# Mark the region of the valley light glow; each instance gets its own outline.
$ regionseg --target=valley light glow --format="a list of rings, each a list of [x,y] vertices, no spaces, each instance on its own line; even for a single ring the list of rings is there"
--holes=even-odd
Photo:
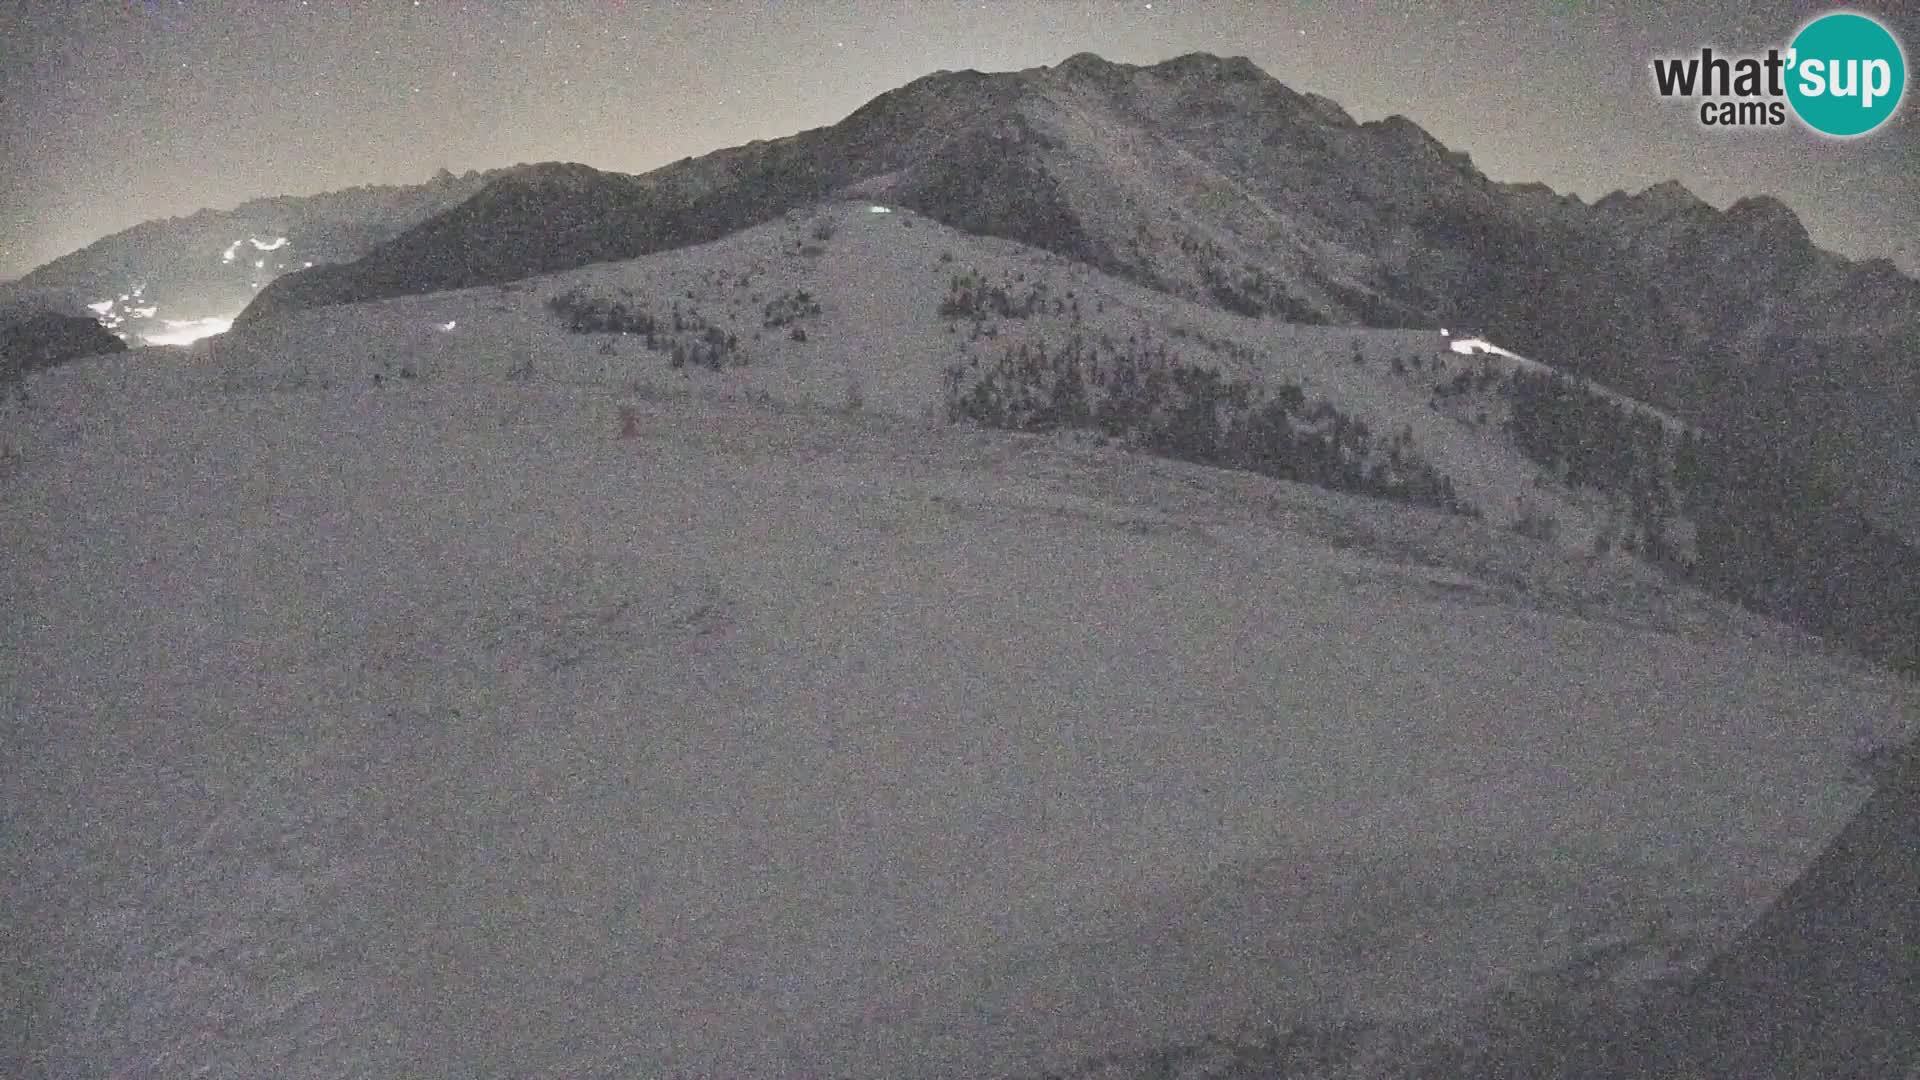
[[[186,345],[202,339],[224,333],[231,328],[233,321],[231,317],[210,317],[192,320],[161,320],[167,329],[152,333],[143,333],[141,337],[143,342],[150,345]]]

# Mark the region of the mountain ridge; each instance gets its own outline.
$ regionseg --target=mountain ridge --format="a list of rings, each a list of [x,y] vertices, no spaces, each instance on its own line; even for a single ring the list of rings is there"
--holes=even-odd
[[[266,284],[238,318],[243,323],[306,307],[497,283],[709,241],[818,201],[855,196],[900,205],[960,230],[1025,242],[1177,296],[1283,321],[1388,327],[1473,326],[1509,346],[1761,449],[1782,448],[1909,537],[1920,533],[1920,283],[1883,260],[1857,263],[1816,247],[1790,207],[1761,194],[1718,210],[1673,180],[1587,202],[1544,186],[1497,183],[1403,115],[1358,123],[1333,101],[1293,90],[1246,59],[1194,52],[1150,65],[1119,64],[1082,51],[1055,65],[1002,73],[934,72],[877,96],[836,124],[686,159],[635,177],[565,162],[506,169],[466,199],[343,261],[295,271]]]
[[[1271,142],[1295,136],[1295,150],[1325,149],[1327,133],[1367,133],[1373,141],[1422,168],[1432,190],[1471,200],[1476,196],[1497,197],[1503,189],[1474,168],[1468,155],[1450,150],[1403,115],[1359,124],[1328,99],[1298,94],[1242,57],[1223,58],[1195,52],[1152,65],[1121,65],[1081,52],[1056,65],[1006,73],[936,72],[878,96],[837,124],[679,162],[645,174],[651,186],[671,186],[678,174],[698,173],[703,161],[723,171],[758,170],[776,175],[781,168],[804,164],[819,172],[817,187],[830,189],[890,173],[951,139],[978,138],[978,122],[970,128],[961,122],[966,115],[987,116],[1037,136],[1046,132],[1030,107],[1053,91],[1095,91],[1108,96],[1119,114],[1193,126],[1193,120],[1218,119],[1235,94],[1256,94],[1267,113],[1288,121],[1264,133]],[[1756,224],[1777,216],[1789,224],[1795,249],[1805,242],[1804,229],[1779,201],[1766,196],[1742,200],[1725,211],[1715,210],[1670,180],[1632,196],[1616,192],[1587,207],[1595,212],[1675,199],[1716,223],[1742,223],[1751,209],[1766,208],[1770,213],[1753,215]],[[1149,81],[1175,93],[1174,109],[1157,108],[1138,91]],[[620,249],[643,253],[654,243],[675,239],[670,228],[663,237],[631,236]],[[287,301],[294,281],[262,299],[260,315]],[[1376,204],[1383,191],[1379,175],[1353,177]],[[778,178],[767,174],[734,177],[735,186]],[[785,191],[766,200],[786,210],[794,193]],[[737,229],[753,222],[744,215],[720,224]],[[938,218],[943,207],[914,204],[913,208]],[[965,103],[934,110],[928,99]],[[1398,209],[1427,209],[1402,197]],[[1855,265],[1833,255],[1827,268]],[[1334,301],[1331,314],[1352,316]],[[1041,138],[1038,150],[1054,148]],[[1902,275],[1908,289],[1920,286]],[[1131,259],[1135,272],[1148,269]],[[553,170],[554,163],[528,168]],[[839,169],[821,167],[837,159]]]
[[[444,170],[425,182],[407,185],[363,185],[306,196],[282,195],[252,198],[230,208],[203,208],[192,213],[148,220],[108,235],[0,285],[0,306],[48,310],[83,316],[90,309],[109,328],[138,344],[143,331],[205,319],[225,321],[235,316],[265,284],[289,269],[351,261],[412,225],[459,205],[491,180],[515,173],[512,168],[455,175]]]

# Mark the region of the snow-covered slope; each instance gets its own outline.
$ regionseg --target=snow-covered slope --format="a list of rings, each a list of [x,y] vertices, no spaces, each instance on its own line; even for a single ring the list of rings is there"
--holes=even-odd
[[[1508,356],[1458,353],[1461,339],[1439,330],[1394,330],[1302,325],[1246,318],[1117,279],[1079,263],[1011,242],[962,234],[897,206],[881,214],[868,202],[839,202],[804,211],[706,245],[489,287],[293,313],[246,326],[209,344],[199,377],[221,386],[344,384],[394,378],[403,367],[419,378],[493,382],[516,376],[617,386],[704,387],[733,394],[837,404],[856,393],[867,408],[910,417],[939,412],[942,372],[950,365],[990,361],[1025,342],[1057,348],[1075,338],[1120,351],[1166,348],[1183,360],[1270,385],[1289,383],[1359,419],[1383,438],[1406,431],[1414,453],[1453,479],[1464,495],[1496,524],[1511,524],[1523,515],[1550,516],[1559,523],[1558,543],[1582,551],[1619,516],[1619,507],[1595,493],[1570,491],[1513,451],[1499,404],[1438,408],[1433,387],[1463,370],[1498,372],[1540,364]],[[572,333],[546,302],[567,293],[669,322],[678,311],[689,329],[677,337],[692,343],[708,325],[738,342],[721,371],[671,367],[667,331],[650,352],[641,335]],[[969,275],[1021,295],[1038,289],[1051,301],[1029,316],[986,319],[978,332],[968,319],[942,318],[939,308],[955,275]],[[771,327],[766,307],[805,294],[820,311]]]
[[[7,891],[25,1061],[49,1075],[971,1076],[1053,1065],[1259,1019],[1416,1015],[1646,923],[1696,952],[1726,940],[1791,879],[1866,796],[1848,768],[1859,745],[1910,731],[1909,690],[1624,561],[1591,559],[1478,522],[1073,442],[979,432],[924,416],[954,355],[1072,328],[1070,315],[999,321],[996,339],[947,328],[921,275],[1043,273],[1082,304],[1082,332],[1170,336],[1379,418],[1415,426],[1415,446],[1489,491],[1522,477],[1487,431],[1440,416],[1392,357],[1453,355],[1436,335],[1279,328],[1139,292],[1003,242],[971,241],[909,217],[842,206],[826,225],[804,214],[713,246],[496,288],[303,313],[183,350],[147,349],[31,374],[32,405],[8,415],[0,546],[6,553]],[[690,309],[739,338],[747,366],[678,371],[636,342],[567,332],[545,300],[575,287]],[[802,288],[821,312],[768,329],[765,304]]]
[[[396,377],[581,380],[650,387],[707,386],[781,400],[837,403],[856,393],[870,407],[912,416],[941,411],[943,374],[957,365],[963,385],[984,375],[1012,351],[1097,350],[1105,360],[1162,356],[1279,390],[1297,384],[1314,409],[1324,404],[1365,425],[1373,446],[1366,469],[1393,458],[1447,480],[1463,502],[1488,520],[1607,560],[1652,552],[1727,596],[1895,664],[1920,665],[1920,610],[1877,582],[1901,582],[1920,572],[1920,552],[1841,504],[1781,447],[1772,456],[1682,452],[1682,425],[1671,415],[1574,377],[1548,392],[1542,363],[1501,352],[1455,352],[1469,329],[1389,330],[1301,325],[1247,318],[1117,279],[1053,253],[956,232],[901,207],[877,214],[866,201],[812,206],[712,243],[482,288],[290,313],[249,323],[215,344],[207,374],[223,385],[269,385]],[[616,312],[628,329],[645,315],[656,334],[568,333],[570,321],[609,326]],[[331,343],[323,359],[305,347],[310,339]],[[568,298],[569,315],[548,309],[555,298]]]
[[[1784,452],[1861,510],[1909,537],[1920,537],[1919,381],[1910,354],[1920,328],[1920,283],[1883,260],[1856,263],[1816,247],[1789,207],[1762,195],[1716,210],[1672,182],[1587,203],[1537,186],[1498,184],[1401,115],[1359,124],[1331,101],[1294,91],[1244,58],[1191,54],[1140,67],[1081,53],[1051,67],[999,73],[937,72],[876,97],[836,125],[722,150],[632,177],[559,162],[525,167],[345,265],[321,265],[271,281],[237,321],[300,309],[487,284],[712,241],[825,198],[864,197],[910,207],[968,233],[1011,238],[1214,307],[1296,321],[1397,328],[1473,323],[1505,346],[1590,377],[1742,443],[1752,453]]]

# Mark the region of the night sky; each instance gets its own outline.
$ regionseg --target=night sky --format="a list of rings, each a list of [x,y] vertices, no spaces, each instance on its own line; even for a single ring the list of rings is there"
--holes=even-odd
[[[361,184],[421,182],[440,166],[461,172],[529,161],[570,160],[632,173],[711,150],[836,122],[876,95],[937,69],[1009,70],[1055,63],[1080,50],[1139,64],[1198,50],[1245,56],[1293,88],[1331,96],[1362,121],[1403,112],[1498,180],[1537,180],[1590,198],[1675,177],[1716,206],[1747,194],[1774,193],[1796,209],[1819,244],[1855,256],[1890,256],[1909,273],[1920,272],[1920,127],[1913,89],[1890,125],[1854,142],[1827,141],[1798,126],[1727,132],[1700,128],[1688,103],[1658,99],[1647,67],[1652,56],[1694,53],[1704,44],[1742,53],[1779,45],[1828,5],[1697,1],[1645,16],[1652,4],[1536,2],[1446,5],[1302,4],[1176,0],[1018,0],[988,3],[875,0],[703,3],[212,0],[0,0],[0,278],[8,278],[136,222],[278,194],[305,194]],[[1892,2],[1851,5],[1883,19],[1917,59],[1920,19]]]

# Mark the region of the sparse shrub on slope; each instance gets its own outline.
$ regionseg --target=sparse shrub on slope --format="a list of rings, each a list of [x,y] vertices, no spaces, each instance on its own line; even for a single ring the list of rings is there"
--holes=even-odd
[[[1249,470],[1280,478],[1471,514],[1477,512],[1458,496],[1450,479],[1410,453],[1411,433],[1394,437],[1382,452],[1366,425],[1322,401],[1309,407],[1301,389],[1289,384],[1270,391],[1245,380],[1230,380],[1214,369],[1189,365],[1163,346],[1106,351],[1076,336],[1060,347],[1022,344],[1005,350],[991,366],[977,372],[964,364],[949,368],[944,381],[948,417],[1010,430],[1043,431],[1064,428],[1097,430],[1139,449],[1195,463]]]
[[[1529,504],[1523,504],[1511,527],[1518,534],[1538,541],[1550,543],[1556,539],[1559,533],[1559,522],[1553,514],[1540,507]]]
[[[1444,400],[1454,397],[1465,397],[1476,394],[1483,394],[1502,383],[1504,376],[1490,362],[1482,361],[1478,370],[1463,367],[1449,378],[1434,383],[1432,390],[1435,397]],[[1355,363],[1359,364],[1364,362],[1356,346]]]
[[[801,319],[820,315],[822,310],[817,300],[807,290],[793,290],[776,297],[766,303],[763,314],[763,327],[774,328],[786,326]]]

